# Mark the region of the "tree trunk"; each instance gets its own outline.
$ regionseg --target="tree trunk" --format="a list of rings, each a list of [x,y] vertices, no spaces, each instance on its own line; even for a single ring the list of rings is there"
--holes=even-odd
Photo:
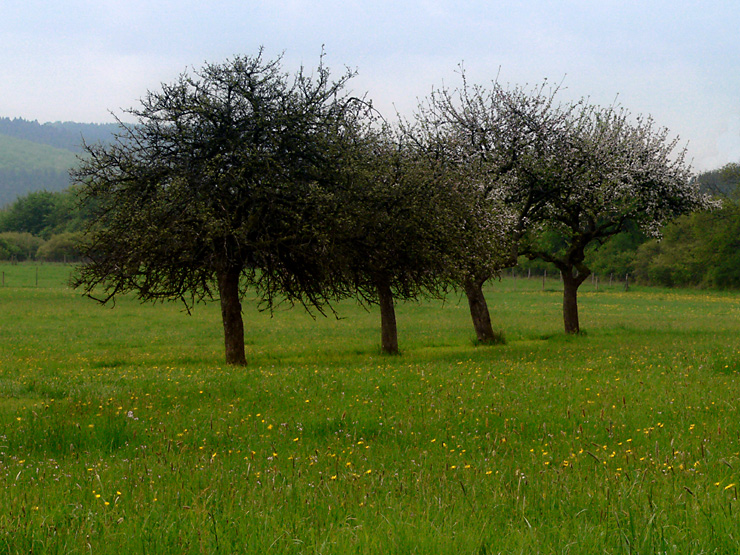
[[[478,342],[484,344],[494,344],[502,342],[502,336],[493,331],[490,316],[485,297],[483,293],[482,286],[484,282],[477,280],[466,280],[463,285],[468,301],[471,315]]]
[[[226,363],[236,365],[246,365],[244,338],[244,329],[239,292],[239,281],[241,273],[239,269],[230,269],[218,274],[218,281],[222,318],[224,330]]]
[[[383,353],[390,354],[399,354],[395,312],[393,295],[390,288],[387,284],[381,284],[377,285],[381,317],[381,349]]]
[[[566,270],[561,272],[564,287],[563,308],[564,329],[566,334],[576,334],[580,333],[577,298],[577,294],[578,288],[588,275],[573,276],[573,267]]]

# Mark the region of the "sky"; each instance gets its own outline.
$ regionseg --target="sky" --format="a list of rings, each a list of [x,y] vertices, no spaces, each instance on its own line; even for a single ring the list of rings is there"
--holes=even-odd
[[[262,46],[268,60],[283,55],[284,70],[293,73],[301,66],[316,67],[323,48],[326,63],[338,77],[347,67],[358,72],[348,85],[355,94],[365,94],[387,118],[412,115],[415,108],[434,88],[459,86],[461,63],[469,82],[485,85],[495,80],[513,85],[532,86],[546,81],[561,86],[560,97],[565,101],[587,97],[593,104],[608,105],[616,102],[634,114],[652,115],[658,125],[668,128],[686,146],[695,171],[706,171],[740,159],[740,4],[735,0],[690,1],[676,0],[522,0],[518,1],[372,0],[209,0],[3,0],[0,6],[0,116],[46,121],[110,122],[138,103],[148,90],[155,91],[184,72],[239,55],[255,55]]]

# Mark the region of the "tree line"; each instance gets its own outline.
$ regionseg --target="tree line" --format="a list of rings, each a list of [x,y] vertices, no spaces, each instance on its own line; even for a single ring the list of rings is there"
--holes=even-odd
[[[346,92],[352,72],[334,78],[321,60],[316,70],[285,73],[280,59],[266,61],[261,53],[206,66],[144,96],[139,106],[128,111],[135,124],[121,124],[113,142],[87,144],[83,161],[72,173],[74,188],[58,197],[51,193],[28,194],[0,214],[0,239],[21,229],[47,239],[84,230],[76,247],[84,263],[78,267],[74,283],[90,296],[106,303],[130,291],[143,300],[180,299],[189,310],[197,302],[217,297],[221,304],[227,363],[246,363],[240,301],[248,288],[257,292],[265,309],[284,301],[326,314],[342,298],[352,298],[380,309],[382,351],[399,352],[394,306],[398,301],[443,295],[452,287],[466,292],[476,336],[482,344],[502,340],[493,328],[482,285],[516,263],[545,264],[559,273],[563,281],[563,322],[566,333],[580,333],[577,289],[601,263],[597,254],[616,244],[618,252],[647,250],[669,221],[698,210],[718,207],[694,177],[676,140],[649,118],[634,116],[621,107],[559,101],[557,88],[469,84],[463,74],[459,88],[439,88],[420,102],[413,117],[389,122],[374,109],[370,100]]]
[[[36,191],[19,198],[0,212],[0,260],[11,261],[38,260],[60,262],[65,261],[70,262],[79,261],[81,256],[80,246],[84,229],[90,218],[90,211],[79,205],[74,187],[58,192]]]
[[[413,118],[389,122],[374,110],[370,100],[348,93],[351,71],[334,79],[321,60],[316,69],[285,73],[280,59],[266,61],[261,53],[207,65],[147,94],[127,115],[137,123],[122,124],[114,143],[87,145],[85,160],[72,174],[82,203],[92,210],[74,283],[90,296],[105,303],[131,291],[144,301],[179,298],[189,310],[197,301],[220,299],[227,363],[246,364],[241,300],[248,288],[257,292],[265,308],[284,301],[322,312],[331,311],[339,299],[354,298],[380,309],[382,351],[398,353],[395,303],[422,295],[441,296],[450,288],[461,288],[467,297],[478,341],[497,342],[482,286],[523,257],[554,265],[563,279],[563,322],[566,333],[580,333],[577,291],[590,274],[589,253],[618,234],[636,229],[655,237],[669,220],[713,204],[699,189],[677,141],[648,117],[634,116],[621,107],[559,101],[557,88],[469,84],[464,75],[458,89],[437,89],[420,103]]]
[[[64,122],[55,122],[41,123],[20,118],[0,117],[0,135],[4,135],[54,147],[76,153],[82,153],[84,149],[83,142],[109,142],[118,128],[117,124],[107,124]]]

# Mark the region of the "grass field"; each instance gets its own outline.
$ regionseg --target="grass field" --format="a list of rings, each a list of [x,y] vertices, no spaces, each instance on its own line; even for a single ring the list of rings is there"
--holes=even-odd
[[[580,298],[582,337],[566,337],[562,332],[560,282],[509,278],[492,284],[487,294],[494,321],[506,333],[506,346],[476,347],[465,299],[403,304],[398,310],[401,357],[380,356],[378,315],[348,303],[339,306],[340,319],[313,318],[298,310],[279,310],[271,317],[245,302],[248,368],[224,367],[220,313],[216,304],[198,306],[190,317],[177,304],[143,305],[124,297],[114,309],[100,307],[64,286],[70,267],[47,265],[37,267],[0,265],[5,284],[0,289],[0,553],[258,553],[355,554],[628,553],[695,554],[740,552],[740,414],[740,294],[636,288],[583,286]]]

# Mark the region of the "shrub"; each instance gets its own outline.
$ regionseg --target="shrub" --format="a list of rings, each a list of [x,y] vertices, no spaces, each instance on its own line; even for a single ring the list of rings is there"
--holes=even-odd
[[[21,261],[34,259],[37,251],[44,244],[44,240],[27,232],[5,232],[0,234],[0,259]]]
[[[39,247],[36,253],[36,258],[46,261],[62,262],[71,261],[76,261],[80,259],[79,247],[82,233],[77,232],[68,232],[55,235]]]

